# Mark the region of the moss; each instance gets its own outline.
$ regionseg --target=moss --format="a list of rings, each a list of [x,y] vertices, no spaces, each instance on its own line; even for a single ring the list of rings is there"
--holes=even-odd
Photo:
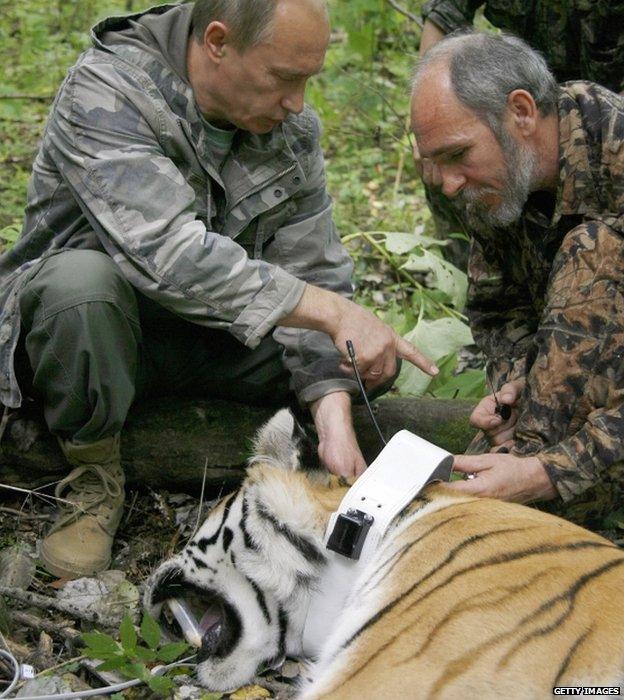
[[[459,419],[446,421],[433,427],[429,436],[421,436],[453,454],[462,454],[468,446],[475,434],[475,429],[470,424],[468,418]]]

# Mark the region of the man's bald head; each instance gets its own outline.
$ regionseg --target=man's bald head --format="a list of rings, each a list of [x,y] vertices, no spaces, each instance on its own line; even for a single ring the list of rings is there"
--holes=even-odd
[[[278,6],[293,2],[309,5],[310,9],[318,13],[322,23],[327,24],[327,9],[325,0],[196,0],[193,10],[192,19],[193,34],[198,42],[202,43],[205,30],[211,22],[221,22],[229,28],[231,42],[240,53],[248,49],[270,39],[273,28],[273,22]]]
[[[522,40],[515,36],[469,32],[448,36],[429,50],[416,66],[412,81],[412,91],[415,96],[426,82],[447,81],[458,100],[487,124],[498,137],[507,104],[507,97],[514,90],[522,89],[531,94],[542,116],[547,116],[556,110],[558,91],[557,83],[541,55]]]

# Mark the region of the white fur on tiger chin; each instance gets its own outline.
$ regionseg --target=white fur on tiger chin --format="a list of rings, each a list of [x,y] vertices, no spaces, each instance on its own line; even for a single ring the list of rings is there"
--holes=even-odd
[[[609,542],[574,525],[532,509],[500,502],[458,496],[435,485],[389,528],[375,558],[364,567],[340,616],[327,622],[327,638],[318,659],[310,667],[301,689],[301,699],[419,698],[550,697],[553,685],[611,685],[622,681],[624,608],[620,601],[624,587],[624,554]],[[285,655],[300,657],[302,635],[311,593],[323,572],[323,538],[328,519],[345,495],[345,485],[323,473],[298,471],[299,452],[292,417],[280,411],[259,434],[252,466],[240,490],[217,506],[184,552],[160,566],[148,583],[145,606],[157,614],[152,598],[172,567],[180,567],[185,581],[218,592],[238,611],[242,624],[240,638],[224,658],[207,658],[198,666],[198,678],[208,689],[224,691],[251,681],[259,664]],[[573,597],[572,613],[551,632],[531,637],[567,613],[568,598],[557,599],[585,577],[590,577]],[[225,530],[232,530],[231,544],[225,547]],[[202,549],[202,540],[213,542]]]

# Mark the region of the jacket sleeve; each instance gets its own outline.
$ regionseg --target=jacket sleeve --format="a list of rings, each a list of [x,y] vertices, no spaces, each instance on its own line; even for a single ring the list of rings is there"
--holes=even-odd
[[[536,359],[527,377],[526,398],[516,429],[516,453],[521,454],[537,454],[562,498],[568,500],[582,493],[604,477],[608,469],[624,459],[624,297],[621,281],[624,273],[624,242],[621,235],[601,222],[592,221],[579,226],[568,233],[555,259],[548,292],[548,301],[536,338]]]
[[[492,254],[485,255],[483,245],[473,236],[468,263],[468,297],[466,309],[474,339],[486,358],[489,376],[495,389],[510,380],[524,377],[527,357],[531,347],[537,325],[534,311],[528,302],[529,298],[528,290],[512,280]]]
[[[352,295],[352,262],[341,242],[332,219],[332,203],[326,187],[325,166],[319,141],[320,131],[317,117],[310,111],[309,133],[312,140],[312,146],[307,157],[307,183],[295,199],[296,209],[291,217],[277,232],[273,243],[267,253],[282,268],[301,280],[347,297]],[[294,389],[301,403],[310,403],[327,394],[337,391],[347,391],[354,394],[358,391],[356,382],[338,368],[342,357],[327,334],[310,330],[279,327],[274,331],[274,338],[285,347],[285,362],[292,375]]]
[[[172,159],[163,151],[162,140],[167,139],[157,100],[151,99],[144,85],[129,72],[120,71],[111,63],[95,61],[81,64],[71,73],[58,96],[45,137],[54,161],[104,248],[134,287],[189,322],[230,330],[240,341],[253,348],[276,323],[297,305],[306,284],[279,267],[261,260],[252,260],[236,242],[207,229],[195,210],[195,194]]]
[[[428,20],[434,24],[444,33],[448,34],[462,27],[472,26],[476,10],[484,3],[483,0],[429,0],[422,6],[422,16],[424,20]]]

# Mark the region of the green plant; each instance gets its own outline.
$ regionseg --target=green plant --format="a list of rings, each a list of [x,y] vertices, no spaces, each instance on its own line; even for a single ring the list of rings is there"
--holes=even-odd
[[[155,693],[165,696],[176,687],[170,677],[152,675],[149,669],[158,663],[169,664],[180,658],[190,647],[184,642],[172,642],[161,645],[161,630],[157,622],[149,614],[145,613],[142,620],[138,634],[129,616],[124,616],[119,629],[119,641],[107,634],[97,631],[85,633],[81,636],[85,644],[84,653],[87,657],[104,662],[96,668],[101,671],[117,671],[129,679],[138,678],[145,682]]]

